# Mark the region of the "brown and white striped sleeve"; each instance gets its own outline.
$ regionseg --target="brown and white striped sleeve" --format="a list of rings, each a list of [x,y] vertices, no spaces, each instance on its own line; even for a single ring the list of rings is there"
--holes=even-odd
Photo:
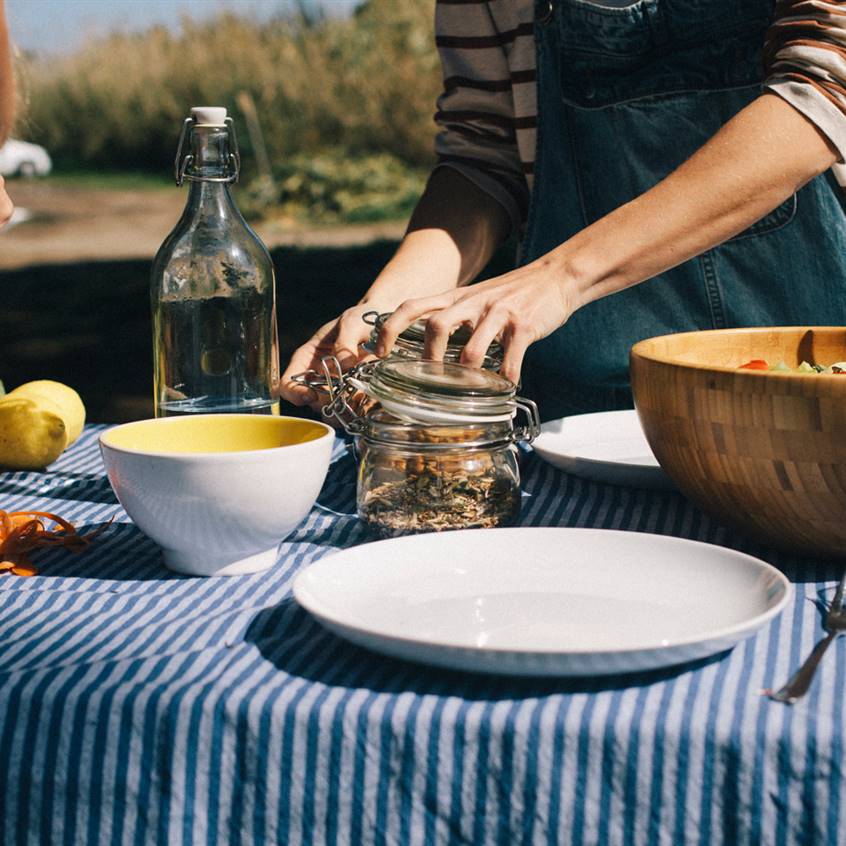
[[[841,0],[777,0],[773,24],[768,32],[764,50],[764,58],[766,75],[765,88],[779,95],[801,112],[823,132],[839,152],[840,163],[833,168],[839,182],[846,185],[846,123],[846,3]]]
[[[520,21],[518,15],[507,22],[509,28],[503,28],[502,15],[494,19],[486,2],[479,0],[438,0],[435,15],[436,41],[443,69],[444,91],[438,100],[435,120],[440,130],[435,141],[439,165],[454,168],[495,199],[505,208],[516,230],[525,222],[529,197],[529,190],[517,146],[518,120],[515,113],[508,53],[518,38],[533,37],[532,21]]]

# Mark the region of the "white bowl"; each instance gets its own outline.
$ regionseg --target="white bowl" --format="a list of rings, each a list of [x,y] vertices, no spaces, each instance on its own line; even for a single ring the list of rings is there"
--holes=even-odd
[[[329,468],[334,432],[327,424],[295,418],[241,414],[212,414],[147,420],[117,426],[101,434],[100,445],[108,477],[121,504],[140,529],[162,547],[166,565],[177,572],[200,576],[245,574],[267,569],[276,562],[278,545],[308,514],[318,495]]]

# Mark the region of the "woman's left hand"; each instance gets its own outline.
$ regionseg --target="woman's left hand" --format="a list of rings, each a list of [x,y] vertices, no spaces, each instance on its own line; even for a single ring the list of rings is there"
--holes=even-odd
[[[574,309],[565,270],[553,252],[528,265],[486,281],[433,296],[405,301],[384,324],[376,350],[378,356],[383,357],[392,349],[398,335],[417,319],[428,316],[424,354],[428,358],[439,360],[443,358],[450,334],[462,325],[474,330],[462,353],[461,362],[471,366],[481,366],[490,343],[498,339],[505,351],[501,373],[516,384],[519,380],[522,362],[528,345],[545,337],[567,321]]]

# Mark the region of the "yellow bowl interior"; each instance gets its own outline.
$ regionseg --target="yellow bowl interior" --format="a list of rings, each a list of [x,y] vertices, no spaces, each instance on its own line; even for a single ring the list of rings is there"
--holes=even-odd
[[[288,417],[233,415],[198,415],[194,417],[181,417],[146,420],[121,425],[105,433],[102,439],[106,445],[116,448],[148,453],[188,454],[207,453],[224,453],[270,449],[313,441],[329,434],[324,427],[311,421]]]

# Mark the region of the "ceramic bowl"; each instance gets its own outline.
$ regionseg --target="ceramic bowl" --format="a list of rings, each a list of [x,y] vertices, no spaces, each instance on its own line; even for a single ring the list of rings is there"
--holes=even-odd
[[[645,434],[658,461],[680,489],[706,512],[769,545],[796,553],[842,557],[846,552],[846,376],[737,369],[751,359],[765,359],[771,364],[783,361],[792,368],[804,361],[826,365],[846,360],[846,327],[792,327],[715,330],[656,337],[636,344],[631,351],[631,378],[635,401]]]
[[[140,529],[162,547],[166,566],[178,572],[197,576],[238,575],[260,571],[275,564],[279,543],[306,517],[318,495],[328,471],[334,435],[332,428],[322,423],[295,418],[238,414],[210,414],[139,421],[111,428],[101,435],[100,444],[108,478],[121,504]]]

